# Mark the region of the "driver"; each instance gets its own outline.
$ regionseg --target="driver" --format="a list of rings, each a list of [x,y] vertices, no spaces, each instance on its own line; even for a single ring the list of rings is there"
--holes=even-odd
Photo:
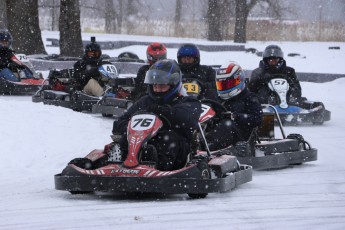
[[[148,85],[148,95],[145,95],[136,101],[113,125],[113,133],[119,140],[120,148],[122,152],[122,159],[124,160],[127,154],[128,145],[126,132],[128,123],[132,115],[140,111],[144,111],[151,112],[159,116],[164,116],[170,122],[171,126],[163,126],[156,136],[147,143],[156,150],[151,152],[157,152],[157,158],[156,168],[159,170],[173,170],[181,168],[186,164],[188,154],[192,152],[190,144],[194,141],[195,131],[198,127],[198,120],[201,113],[201,103],[196,99],[186,96],[186,92],[182,86],[182,75],[178,64],[173,60],[166,59],[160,60],[153,64],[147,72],[144,83]]]
[[[103,79],[99,71],[98,72],[98,67],[102,66],[106,62],[103,62],[101,57],[102,53],[100,45],[95,42],[94,37],[91,38],[91,43],[87,45],[84,50],[84,55],[82,60],[77,61],[74,65],[74,72],[73,77],[75,89],[79,90],[83,90],[87,94],[93,96],[99,96],[97,97],[103,96],[105,92],[104,87],[108,79]]]
[[[17,59],[15,57],[15,53],[12,49],[11,47],[12,43],[12,36],[8,30],[6,29],[0,29],[0,78],[3,78],[9,81],[17,82],[20,81],[20,78],[13,74],[13,71],[17,69],[18,70],[23,70],[27,78],[33,78],[33,73],[22,63]]]
[[[263,54],[263,58],[259,64],[259,68],[254,69],[251,75],[248,86],[249,90],[257,94],[261,103],[263,104],[272,103],[271,99],[269,98],[275,98],[274,94],[269,88],[268,84],[271,79],[278,78],[286,79],[289,85],[289,89],[287,95],[287,100],[288,104],[293,104],[298,105],[301,99],[301,87],[298,79],[294,69],[290,67],[286,66],[286,62],[283,57],[283,52],[279,46],[275,45],[270,45],[265,48]],[[277,104],[280,103],[276,101],[272,104]]]
[[[239,141],[247,141],[255,128],[260,126],[262,121],[262,111],[260,102],[255,94],[247,90],[245,83],[245,76],[241,67],[235,63],[228,63],[223,65],[217,70],[216,81],[219,103],[229,112],[215,110],[219,119],[213,126],[211,130],[207,130],[206,138],[208,142],[210,151],[224,148],[234,144]]]
[[[204,65],[200,65],[200,54],[199,50],[197,46],[193,44],[184,44],[178,49],[177,56],[178,62],[182,72],[184,81],[185,83],[185,79],[193,79],[197,80],[200,85],[201,89],[198,99],[206,98],[211,99],[215,99],[217,96],[215,85],[215,71],[212,67]]]
[[[133,99],[136,100],[146,94],[147,94],[147,87],[144,83],[144,81],[146,73],[149,69],[155,62],[159,60],[166,59],[167,57],[167,50],[164,44],[156,42],[152,42],[154,43],[149,44],[146,51],[147,58],[148,64],[146,65],[141,66],[137,73],[137,77],[135,79],[135,85],[134,89],[135,89],[132,93]]]

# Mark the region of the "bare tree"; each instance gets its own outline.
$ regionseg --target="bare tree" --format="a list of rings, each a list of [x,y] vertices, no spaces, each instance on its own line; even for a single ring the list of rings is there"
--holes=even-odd
[[[174,23],[175,26],[174,31],[175,36],[178,36],[178,34],[182,34],[182,31],[180,31],[184,28],[181,26],[181,22],[182,6],[182,0],[176,0],[175,14]]]
[[[246,28],[248,15],[250,10],[254,7],[258,0],[250,0],[248,4],[246,0],[236,0],[235,6],[236,18],[235,24],[234,41],[236,43],[245,43],[246,41]]]
[[[221,41],[223,38],[221,30],[221,20],[218,13],[220,12],[221,5],[220,5],[219,1],[215,0],[208,0],[207,22],[208,26],[208,32],[207,36],[208,40],[213,41]]]
[[[0,0],[0,28],[7,28],[7,21],[6,6],[6,1],[2,0]]]
[[[80,17],[80,13],[79,0],[61,0],[60,5],[60,16],[59,20],[60,40],[60,55],[65,56],[70,56],[75,57],[82,56],[83,52],[83,47],[81,35]]]
[[[105,32],[108,33],[115,33],[116,31],[117,24],[116,23],[116,12],[114,8],[114,2],[111,0],[109,0],[105,2]]]
[[[234,35],[234,42],[239,43],[245,43],[246,41],[246,29],[247,21],[249,13],[254,7],[255,6],[260,3],[262,8],[266,13],[267,11],[267,16],[273,16],[271,17],[281,18],[282,12],[285,11],[289,11],[288,7],[287,9],[283,8],[280,2],[276,0],[236,0],[235,6],[236,12],[235,32]],[[262,5],[264,4],[265,6]]]
[[[8,29],[11,33],[13,37],[13,44],[14,50],[27,54],[46,54],[41,35],[41,31],[39,27],[38,8],[38,0],[15,1],[11,0],[6,0],[7,11]]]

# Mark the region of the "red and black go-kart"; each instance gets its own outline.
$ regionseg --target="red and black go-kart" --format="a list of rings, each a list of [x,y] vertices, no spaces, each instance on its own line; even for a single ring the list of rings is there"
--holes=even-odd
[[[187,193],[192,198],[202,198],[206,197],[208,193],[217,192],[226,192],[236,187],[241,184],[251,181],[252,177],[252,170],[251,166],[239,164],[236,157],[216,152],[200,151],[195,155],[189,157],[184,167],[177,170],[169,171],[161,171],[156,169],[154,160],[145,161],[144,157],[146,145],[149,139],[154,137],[164,124],[169,122],[164,119],[153,114],[144,113],[135,115],[132,117],[128,125],[128,140],[129,145],[127,157],[122,162],[118,144],[112,143],[105,146],[104,150],[94,150],[88,154],[85,158],[79,158],[72,160],[60,174],[55,175],[55,188],[58,190],[66,190],[73,194],[94,192],[98,191],[107,192],[144,193],[179,194]],[[200,123],[213,116],[214,112],[210,107],[205,105],[200,119]],[[204,136],[200,125],[200,133],[203,138]]]
[[[11,61],[18,64],[22,66],[22,68],[10,68],[10,70],[17,79],[17,81],[11,81],[0,77],[0,94],[12,94],[16,95],[33,94],[40,88],[42,84],[45,84],[45,80],[43,78],[41,73],[35,71],[30,61],[25,54],[17,54],[11,58]]]

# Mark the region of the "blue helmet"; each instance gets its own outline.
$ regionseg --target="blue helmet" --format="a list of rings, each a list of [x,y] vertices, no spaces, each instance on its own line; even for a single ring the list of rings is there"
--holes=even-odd
[[[162,60],[159,60],[153,64],[150,68],[146,73],[144,83],[149,85],[148,90],[149,96],[156,101],[160,103],[168,102],[175,97],[180,91],[182,87],[182,74],[178,64],[175,60],[166,59]],[[153,84],[165,84],[170,85],[170,88],[167,92],[159,93],[153,91]]]
[[[8,48],[11,48],[12,42],[12,37],[10,33],[7,29],[0,29],[0,41],[7,41],[8,43]]]
[[[187,65],[185,64],[183,64],[181,60],[182,57],[192,57],[195,59],[193,64],[193,66],[201,64],[200,63],[200,53],[198,48],[196,45],[188,43],[189,44],[183,44],[178,50],[177,55],[178,63],[182,66]],[[191,64],[188,64],[190,66]]]

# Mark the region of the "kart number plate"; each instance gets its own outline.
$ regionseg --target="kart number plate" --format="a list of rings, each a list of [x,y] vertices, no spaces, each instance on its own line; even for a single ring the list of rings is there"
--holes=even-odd
[[[152,128],[155,122],[156,118],[156,116],[147,114],[142,114],[144,115],[136,115],[131,118],[131,122],[130,124],[131,129],[138,131],[140,131],[147,130]]]
[[[188,94],[189,93],[199,93],[199,85],[195,83],[184,83],[183,86],[186,90]]]

